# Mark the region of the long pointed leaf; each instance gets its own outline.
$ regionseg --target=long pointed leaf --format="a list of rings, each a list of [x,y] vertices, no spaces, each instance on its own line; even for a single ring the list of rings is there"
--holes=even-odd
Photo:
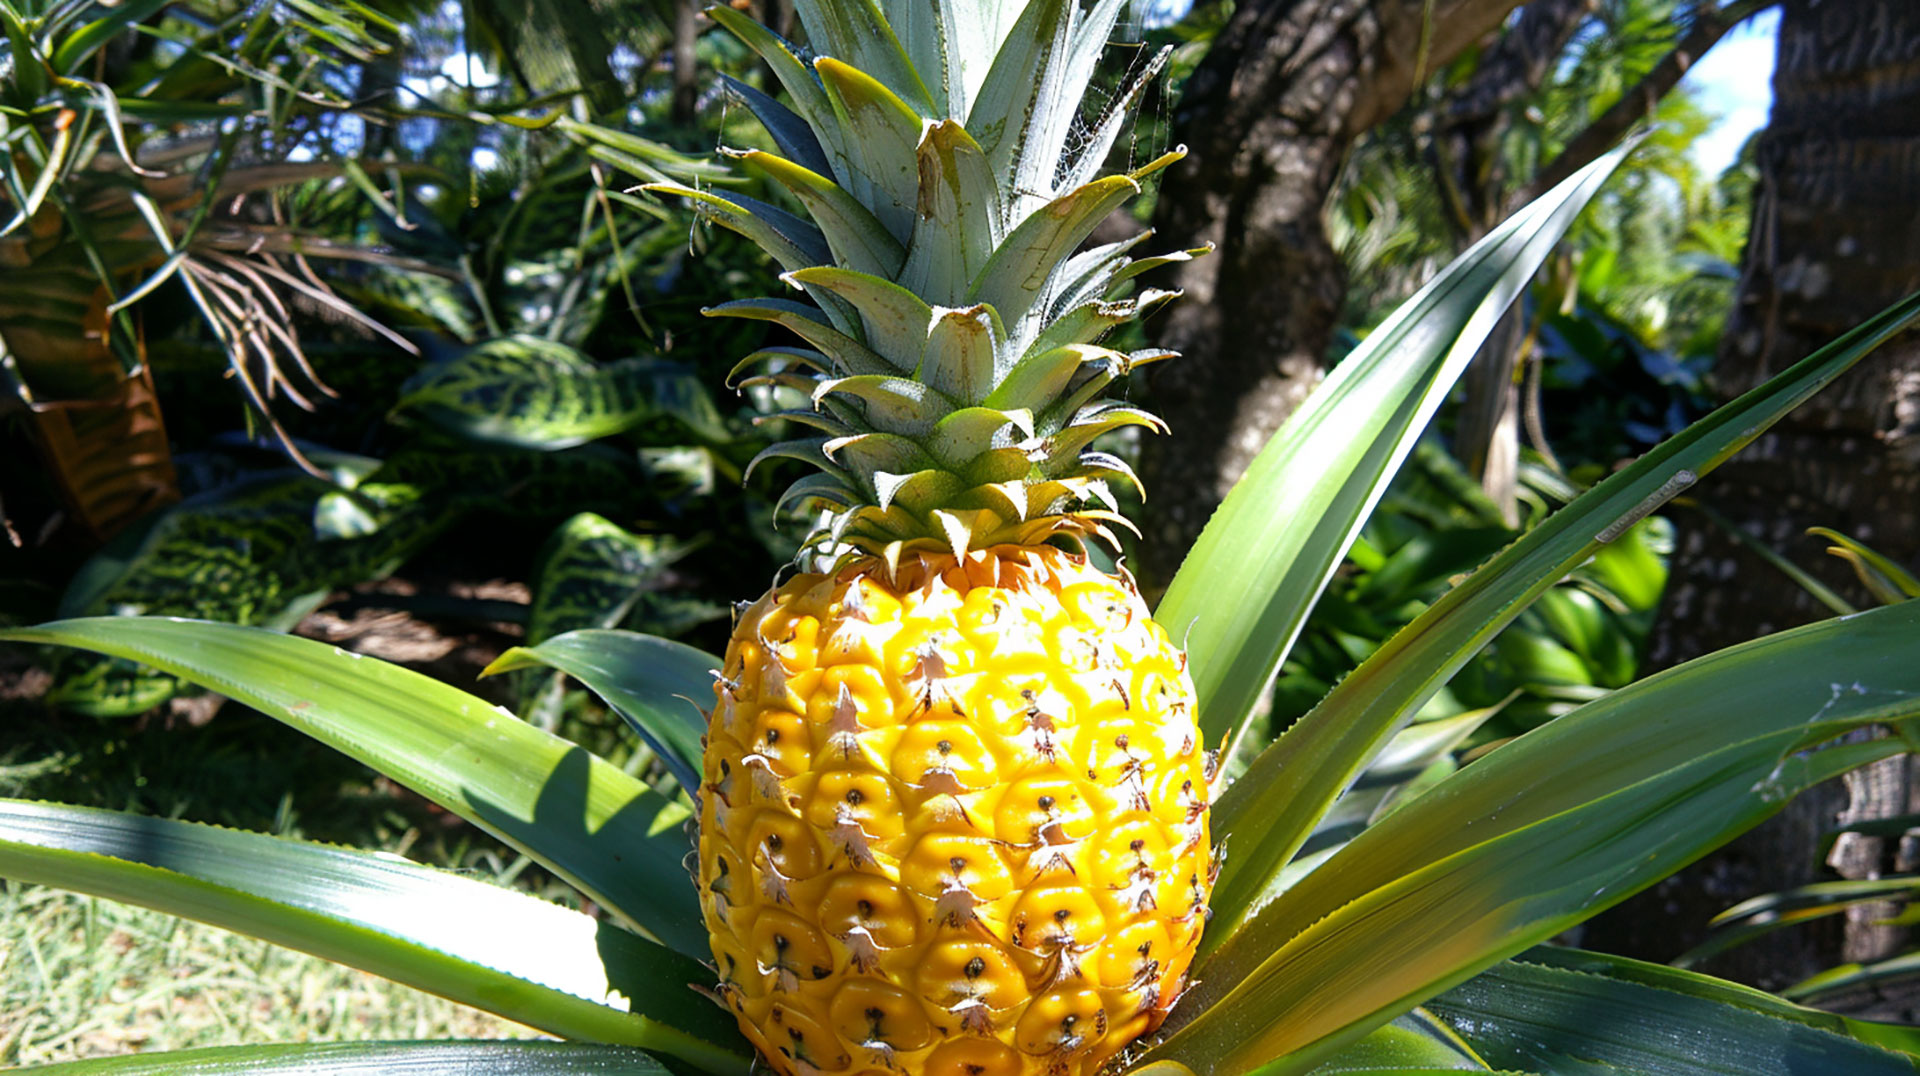
[[[92,1059],[27,1068],[16,1071],[42,1076],[203,1076],[392,1076],[397,1073],[453,1074],[484,1073],[488,1076],[665,1076],[671,1071],[640,1050],[626,1047],[568,1043],[495,1041],[447,1042],[306,1043],[220,1047]]]
[[[713,673],[721,668],[721,660],[691,646],[634,632],[586,629],[565,633],[532,647],[514,647],[503,654],[485,670],[486,675],[542,664],[568,673],[602,697],[646,740],[688,790],[698,788],[706,721],[699,704],[714,698]]]
[[[1155,619],[1191,649],[1190,671],[1200,700],[1199,723],[1208,742],[1243,741],[1257,704],[1374,504],[1463,369],[1503,312],[1620,160],[1625,150],[1603,157],[1511,218],[1453,263],[1368,337],[1272,438],[1209,522],[1160,601]],[[1230,608],[1216,600],[1222,593],[1242,596]]]
[[[725,1015],[686,988],[710,977],[700,964],[621,929],[520,893],[390,857],[190,823],[73,806],[0,800],[0,875],[99,895],[205,921],[350,965],[567,1037],[653,1048],[713,1068],[744,1071],[750,1058]]]
[[[1772,996],[1708,977],[1604,955],[1541,948],[1494,967],[1431,1002],[1428,1010],[1457,1029],[1492,1065],[1571,1074],[1628,1072],[1676,1076],[1748,1076],[1759,1073],[1845,1073],[1849,1076],[1912,1074],[1913,1058],[1860,1041],[1876,1029],[1832,1015],[1787,1004]]]
[[[1231,935],[1332,802],[1375,751],[1496,633],[1563,576],[1697,475],[1711,470],[1920,315],[1920,295],[1885,312],[1674,437],[1562,509],[1467,578],[1373,654],[1250,766],[1219,802],[1214,824],[1237,838],[1214,895],[1216,917],[1203,944],[1213,949]],[[1238,824],[1243,819],[1260,819],[1258,826]]]
[[[1389,814],[1263,908],[1196,969],[1195,1017],[1158,1049],[1197,1070],[1231,1076],[1276,1055],[1289,1057],[1281,1071],[1304,1072],[1324,1053],[1491,964],[1629,895],[1768,816],[1809,784],[1909,747],[1901,740],[1836,743],[1847,731],[1879,723],[1899,727],[1920,717],[1920,607],[1907,603],[1786,632],[1687,663],[1582,707],[1489,754],[1424,794],[1417,808]]]
[[[69,620],[0,632],[0,639],[84,648],[149,664],[253,707],[343,751],[502,838],[647,934],[689,956],[704,957],[708,945],[691,885],[661,885],[661,877],[678,877],[688,844],[680,829],[690,812],[604,761],[473,696],[416,672],[310,640],[235,625],[170,618],[102,617]]]

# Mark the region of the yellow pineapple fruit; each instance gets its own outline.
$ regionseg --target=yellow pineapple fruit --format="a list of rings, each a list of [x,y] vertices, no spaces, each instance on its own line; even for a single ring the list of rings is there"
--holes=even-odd
[[[1183,660],[1130,586],[1053,547],[1000,546],[957,557],[950,552],[910,553],[892,573],[880,558],[858,558],[830,572],[801,574],[770,591],[740,617],[725,663],[705,758],[699,861],[704,907],[726,1001],[761,1051],[784,1073],[884,1070],[964,1074],[1088,1072],[1161,1020],[1177,996],[1205,919],[1208,888],[1207,774]]]
[[[1032,0],[1021,10],[947,0],[799,0],[815,61],[728,7],[710,13],[766,58],[793,106],[735,83],[780,150],[735,153],[791,191],[813,220],[743,196],[661,184],[709,219],[759,240],[808,299],[737,300],[708,312],[783,324],[811,346],[765,348],[741,364],[797,405],[779,416],[815,432],[764,451],[815,465],[782,500],[827,510],[802,552],[813,565],[742,609],[721,671],[700,784],[698,878],[724,1004],[779,1073],[1088,1074],[1160,1023],[1180,993],[1204,923],[1212,876],[1207,824],[1209,774],[1183,654],[1154,622],[1131,582],[1091,566],[1082,539],[1111,540],[1119,516],[1107,482],[1138,483],[1123,460],[1091,447],[1103,433],[1159,420],[1101,392],[1118,376],[1169,353],[1104,348],[1101,337],[1170,295],[1128,295],[1138,272],[1194,252],[1131,260],[1135,239],[1079,251],[1095,226],[1178,152],[1126,175],[1096,176],[1132,102],[1160,62],[1144,65],[1089,124],[1078,107],[1119,10],[1118,0]]]

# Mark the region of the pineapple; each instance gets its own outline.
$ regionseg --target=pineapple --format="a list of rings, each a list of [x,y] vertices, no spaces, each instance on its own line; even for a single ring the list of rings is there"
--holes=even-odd
[[[1089,1074],[1162,1021],[1180,993],[1205,920],[1213,872],[1207,821],[1212,760],[1201,743],[1184,655],[1154,622],[1130,579],[1102,573],[1085,557],[1085,539],[1111,541],[1119,516],[1108,483],[1138,484],[1124,461],[1090,447],[1104,432],[1159,423],[1150,413],[1100,395],[1114,379],[1166,352],[1121,353],[1096,341],[1170,294],[1126,295],[1137,273],[1195,252],[1132,260],[1138,238],[1076,253],[1097,224],[1178,151],[1124,176],[1095,175],[1160,58],[1142,67],[1089,123],[1079,107],[1120,6],[1117,0],[1031,0],[1024,9],[944,0],[800,0],[814,60],[728,7],[710,12],[769,62],[794,106],[735,83],[780,150],[735,153],[792,191],[812,221],[746,197],[657,184],[769,249],[807,299],[739,300],[708,312],[781,323],[812,347],[770,347],[745,359],[760,383],[801,390],[812,405],[782,415],[813,433],[763,452],[815,465],[782,500],[827,510],[802,552],[814,565],[742,608],[718,679],[699,793],[698,881],[723,1001],[773,1068],[783,1073]]]

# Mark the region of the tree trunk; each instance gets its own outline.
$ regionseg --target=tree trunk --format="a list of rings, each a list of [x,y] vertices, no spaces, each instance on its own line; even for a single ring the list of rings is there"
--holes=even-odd
[[[1216,246],[1214,253],[1179,268],[1176,283],[1187,295],[1148,327],[1160,344],[1184,352],[1186,360],[1162,365],[1152,379],[1152,401],[1176,436],[1150,440],[1143,450],[1142,475],[1148,491],[1141,579],[1152,590],[1162,588],[1218,503],[1268,438],[1319,380],[1345,290],[1345,271],[1326,234],[1321,213],[1353,140],[1400,108],[1427,74],[1502,25],[1517,0],[1248,0],[1240,4],[1185,87],[1172,132],[1191,152],[1162,187],[1153,223],[1166,247]]]
[[[1758,148],[1760,176],[1742,279],[1715,373],[1717,387],[1728,398],[1753,386],[1920,286],[1920,6],[1910,0],[1786,0],[1780,27],[1773,113]],[[1754,537],[1782,551],[1861,605],[1872,603],[1844,566],[1802,535],[1808,525],[1834,526],[1910,566],[1920,559],[1920,340],[1912,333],[1892,343],[1699,486],[1696,495]],[[1699,937],[1709,916],[1736,900],[1818,879],[1819,836],[1836,822],[1905,811],[1911,798],[1904,760],[1893,760],[1847,782],[1817,790],[1721,854],[1594,923],[1589,944],[1664,961]],[[1670,665],[1721,647],[1828,615],[1808,595],[1696,513],[1681,512],[1670,586],[1651,644],[1655,665]],[[1902,939],[1861,913],[1844,922],[1779,931],[1707,965],[1705,970],[1776,988],[1836,963],[1882,957]],[[1893,864],[1896,842],[1847,837],[1829,860],[1847,877],[1869,877]],[[1897,998],[1867,998],[1854,1008],[1907,1017],[1912,1006]]]

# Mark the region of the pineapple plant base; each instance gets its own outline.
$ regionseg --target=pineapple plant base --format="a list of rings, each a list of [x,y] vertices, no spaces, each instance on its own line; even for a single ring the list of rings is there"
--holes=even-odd
[[[1089,1073],[1162,1020],[1179,994],[1203,925],[1212,880],[1207,823],[1209,756],[1203,751],[1186,663],[1130,585],[1057,548],[1002,545],[965,554],[910,552],[891,571],[881,558],[862,557],[827,573],[796,574],[741,614],[725,657],[705,755],[698,849],[702,904],[721,981],[719,995],[772,1066],[785,1074],[884,1070],[980,1076]]]

